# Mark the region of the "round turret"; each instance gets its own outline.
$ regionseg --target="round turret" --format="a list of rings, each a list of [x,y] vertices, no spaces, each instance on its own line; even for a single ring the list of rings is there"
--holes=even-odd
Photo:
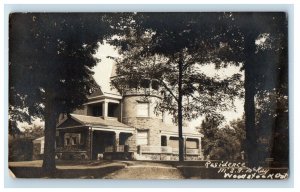
[[[122,94],[123,98],[122,117],[124,122],[128,122],[130,120],[128,119],[136,118],[140,118],[138,119],[144,118],[159,119],[161,122],[162,118],[162,114],[155,110],[157,103],[160,102],[162,95],[159,88],[159,84],[158,84],[157,80],[144,79],[139,82],[134,82],[123,89],[123,93]]]

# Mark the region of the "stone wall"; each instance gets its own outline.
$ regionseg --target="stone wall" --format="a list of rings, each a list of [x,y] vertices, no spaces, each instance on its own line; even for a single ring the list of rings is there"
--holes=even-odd
[[[162,120],[160,119],[148,117],[123,117],[123,123],[133,127],[137,129],[138,130],[148,130],[149,138],[149,145],[157,146],[161,146],[160,130],[159,132],[159,130],[162,125]]]
[[[178,155],[176,154],[168,154],[160,153],[162,154],[155,153],[157,154],[151,154],[144,153],[140,155],[138,153],[135,157],[135,159],[140,160],[145,160],[162,161],[178,161],[179,159]],[[185,160],[192,161],[196,161],[203,160],[203,157],[196,155],[186,155],[185,158]]]
[[[136,133],[133,133],[133,134],[129,136],[126,142],[126,145],[130,146],[129,147],[129,152],[137,152],[136,141]]]

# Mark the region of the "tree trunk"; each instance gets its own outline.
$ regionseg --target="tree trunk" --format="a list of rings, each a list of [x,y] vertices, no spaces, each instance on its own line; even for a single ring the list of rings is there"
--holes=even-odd
[[[182,56],[180,56],[180,60],[178,64],[179,69],[178,84],[178,128],[179,140],[179,160],[180,162],[184,161],[184,144],[182,130],[182,124],[183,126],[182,119],[183,118],[182,111],[182,87],[183,69],[183,61]]]
[[[58,116],[56,111],[54,99],[50,98],[48,98],[47,100],[46,98],[45,109],[45,131],[44,129],[45,137],[44,150],[43,163],[42,167],[45,174],[51,176],[54,172],[56,168],[55,161],[55,148],[56,128],[56,121]]]
[[[246,140],[246,147],[247,155],[249,166],[253,167],[258,165],[258,153],[257,136],[255,124],[255,103],[254,99],[255,95],[255,71],[254,73],[255,67],[255,60],[254,62],[255,54],[255,39],[249,38],[251,39],[246,38],[245,43],[246,41],[246,47],[247,47],[245,51],[246,53],[245,70],[245,79],[244,83],[245,93],[245,104],[244,102],[245,118]]]

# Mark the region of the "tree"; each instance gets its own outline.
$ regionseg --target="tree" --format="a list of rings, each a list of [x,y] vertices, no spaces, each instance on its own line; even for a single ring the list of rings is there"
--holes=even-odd
[[[170,59],[170,61],[177,65],[178,72],[178,76],[182,76],[183,69],[190,64],[183,59],[184,52],[189,53],[186,55],[192,55],[194,60],[200,63],[205,63],[210,62],[215,64],[216,68],[242,64],[245,76],[244,84],[245,94],[245,119],[248,161],[250,165],[256,166],[259,161],[257,154],[257,135],[255,115],[255,98],[258,92],[268,90],[276,89],[278,97],[287,96],[287,23],[286,14],[279,12],[257,13],[251,12],[238,13],[233,13],[146,13],[138,13],[133,15],[134,20],[130,23],[136,30],[136,36],[142,36],[146,32],[152,36],[150,42],[139,55],[150,54],[160,54]],[[120,45],[125,50],[132,47],[135,44],[127,41],[121,41]],[[178,105],[178,120],[182,115],[181,94],[179,94]],[[178,93],[182,93],[182,81],[178,81]],[[264,39],[271,40],[272,43],[261,43]],[[179,136],[181,133],[181,123],[179,119]],[[127,34],[131,35],[130,30]]]
[[[216,148],[215,144],[216,140],[216,136],[220,125],[221,125],[224,120],[224,116],[219,115],[215,116],[213,116],[207,115],[203,121],[202,122],[200,127],[198,127],[199,131],[203,134],[202,144],[204,152],[204,155],[209,156],[207,155],[211,156],[211,154],[214,148]],[[214,159],[214,156],[213,157]]]
[[[225,118],[221,115],[215,115],[211,116],[206,116],[199,128],[200,132],[204,135],[203,142],[204,154],[212,159],[222,159],[222,160],[226,159],[231,160],[238,159],[241,157],[241,153],[244,149],[245,132],[244,125],[244,119],[237,119],[230,122],[229,121],[229,125],[223,125]]]
[[[13,136],[13,138],[15,138],[17,134],[18,136],[21,132],[17,125],[17,123],[18,122],[14,121],[9,120],[9,135]]]
[[[179,160],[184,161],[183,146],[182,126],[184,118],[190,119],[195,118],[204,113],[214,113],[227,107],[228,101],[239,95],[239,82],[241,75],[237,74],[227,79],[210,78],[203,73],[199,71],[199,66],[212,62],[216,64],[217,68],[223,65],[227,65],[228,58],[234,51],[234,33],[225,33],[227,30],[220,21],[224,14],[222,13],[135,13],[128,25],[126,35],[112,42],[112,44],[120,46],[125,56],[122,60],[118,62],[117,73],[120,77],[114,79],[114,85],[121,89],[126,80],[132,81],[136,81],[142,78],[148,78],[157,79],[165,92],[162,104],[158,108],[169,112],[175,116],[178,124],[179,140]]]
[[[277,97],[287,96],[287,82],[288,76],[287,71],[288,67],[287,40],[287,21],[286,14],[281,12],[273,13],[232,13],[229,25],[236,26],[231,28],[239,32],[243,39],[242,43],[244,44],[240,56],[243,62],[243,68],[245,72],[244,89],[245,87],[245,118],[247,149],[247,154],[250,166],[255,166],[259,163],[258,150],[258,146],[257,142],[258,138],[256,126],[255,97],[260,92],[276,90],[277,94]],[[266,40],[263,42],[258,42],[261,40]]]
[[[97,60],[93,55],[95,54],[99,44],[106,36],[111,35],[111,28],[107,21],[112,21],[113,19],[105,14],[77,13],[14,13],[10,15],[9,28],[9,77],[9,94],[10,113],[12,114],[16,111],[21,111],[23,112],[11,117],[14,120],[22,120],[30,122],[32,117],[41,117],[45,122],[45,155],[43,161],[43,168],[46,172],[51,174],[55,168],[55,138],[56,124],[59,114],[64,113],[69,113],[76,108],[80,107],[86,101],[94,86],[94,82],[91,76],[94,73],[90,70],[96,65]]]

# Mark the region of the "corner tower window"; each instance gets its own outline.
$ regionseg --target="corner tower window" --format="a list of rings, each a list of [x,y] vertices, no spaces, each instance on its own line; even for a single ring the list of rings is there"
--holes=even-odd
[[[155,80],[153,80],[152,83],[152,89],[157,90],[159,89],[159,82]]]
[[[149,103],[138,103],[137,106],[137,117],[149,117]]]
[[[150,86],[150,80],[146,79],[142,79],[144,80],[141,80],[140,85],[142,88],[149,88]]]

